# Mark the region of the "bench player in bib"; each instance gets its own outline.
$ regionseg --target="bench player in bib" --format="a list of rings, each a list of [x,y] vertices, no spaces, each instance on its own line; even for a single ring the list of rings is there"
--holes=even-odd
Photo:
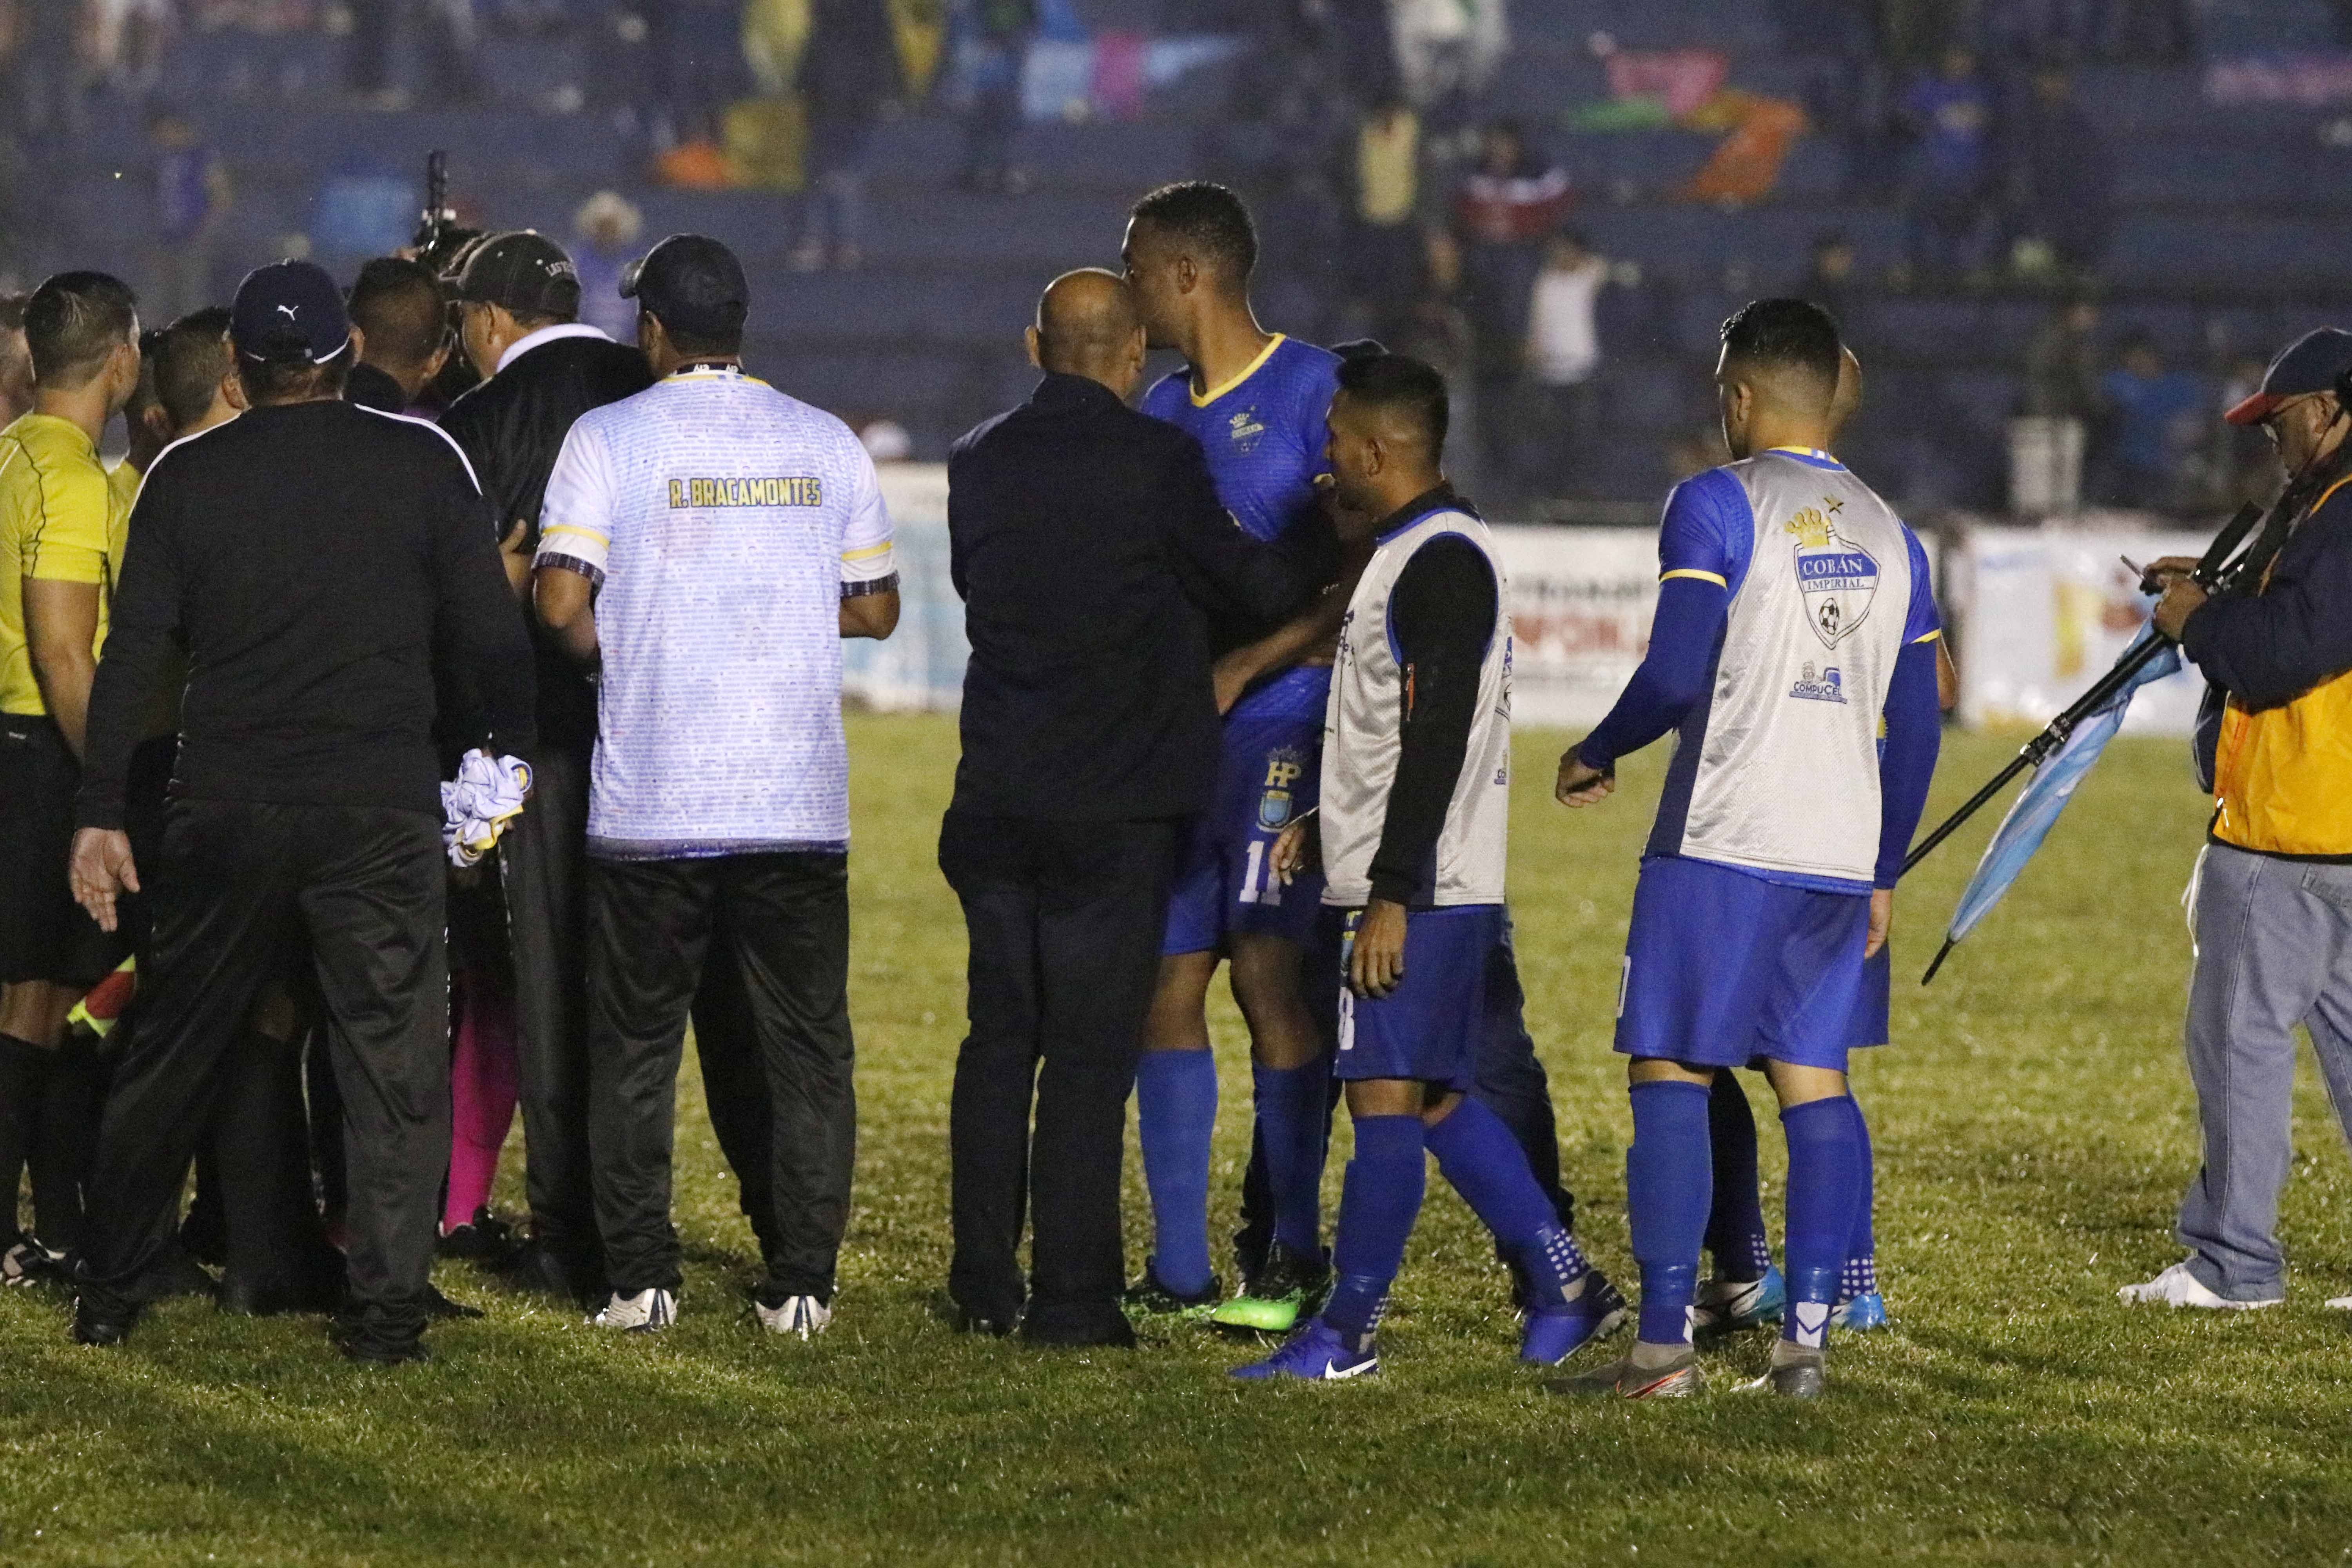
[[[1419,361],[1381,353],[1346,361],[1328,417],[1328,451],[1345,531],[1368,535],[1374,550],[1347,604],[1324,721],[1319,839],[1326,877],[1321,900],[1346,921],[1336,1063],[1355,1126],[1355,1153],[1346,1171],[1333,1258],[1336,1279],[1323,1307],[1270,1358],[1235,1371],[1241,1379],[1340,1380],[1377,1371],[1374,1336],[1423,1199],[1427,1154],[1488,1228],[1524,1281],[1523,1360],[1550,1363],[1590,1337],[1622,1308],[1576,1247],[1511,1130],[1475,1092],[1492,959],[1505,939],[1505,876],[1509,797],[1509,622],[1503,578],[1486,527],[1441,477],[1448,401],[1442,377]],[[1276,844],[1282,874],[1298,868],[1317,824],[1302,819]]]
[[[1843,1071],[1865,1000],[1864,968],[1889,935],[1893,885],[1922,807],[1939,742],[1936,613],[1921,545],[1896,516],[1827,452],[1843,346],[1829,314],[1801,300],[1754,301],[1725,323],[1717,380],[1730,462],[1675,489],[1661,532],[1662,587],[1648,655],[1609,717],[1561,761],[1556,793],[1570,806],[1593,805],[1613,790],[1616,760],[1675,730],[1678,738],[1635,895],[1617,1027],[1617,1050],[1629,1056],[1634,1139],[1627,1155],[1629,1225],[1642,1281],[1638,1341],[1628,1356],[1552,1385],[1559,1392],[1647,1397],[1695,1394],[1700,1378],[1690,1338],[1697,1265],[1711,1200],[1708,1090],[1719,1068],[1761,1066],[1778,1096],[1790,1153],[1785,1220],[1789,1305],[1768,1373],[1752,1386],[1801,1398],[1822,1391],[1826,1331],[1866,1191],[1866,1138]]]

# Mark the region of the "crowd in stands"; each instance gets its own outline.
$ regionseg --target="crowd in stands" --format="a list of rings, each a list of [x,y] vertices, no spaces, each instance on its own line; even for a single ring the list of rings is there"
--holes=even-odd
[[[962,191],[1015,198],[1033,188],[1018,128],[1042,112],[1038,49],[1098,33],[1101,49],[1072,115],[1146,112],[1133,47],[1141,37],[1217,37],[1234,45],[1223,67],[1187,81],[1179,126],[1197,172],[1229,182],[1265,215],[1268,320],[1322,342],[1370,336],[1420,354],[1453,375],[1465,481],[1498,506],[1627,490],[1626,479],[1590,460],[1609,437],[1601,389],[1612,357],[1643,348],[1621,324],[1674,314],[1657,290],[1700,278],[1714,261],[1700,250],[1666,279],[1592,238],[1594,207],[1677,201],[1734,211],[1781,200],[1782,165],[1801,137],[1831,151],[1837,173],[1807,195],[1903,214],[1901,254],[1868,257],[1823,230],[1810,279],[1796,263],[1772,283],[1811,287],[1865,355],[1911,352],[1868,320],[1877,300],[2025,291],[2059,301],[2101,299],[2123,214],[2116,132],[2076,92],[2084,69],[2184,65],[2203,47],[2199,0],[1771,0],[1760,9],[1803,68],[1751,90],[1732,47],[1634,50],[1601,33],[1581,41],[1606,74],[1609,100],[1532,110],[1526,81],[1511,81],[1513,48],[1562,29],[1549,0],[0,0],[0,276],[26,273],[8,237],[42,220],[35,168],[99,101],[132,104],[147,127],[153,195],[148,289],[177,303],[218,265],[212,240],[233,197],[227,161],[160,83],[170,51],[202,38],[237,40],[223,92],[400,109],[515,101],[523,53],[562,47],[526,100],[541,111],[593,112],[628,131],[618,185],[767,186],[802,194],[782,223],[795,269],[852,268],[871,261],[869,207],[879,128],[901,111],[950,114],[963,128],[949,179]],[[2074,399],[2088,446],[2085,500],[2198,507],[2240,484],[2226,460],[2148,435],[2191,384],[2200,420],[2239,369],[2233,347],[2154,372],[2114,331],[2097,337],[2095,396]],[[1704,168],[1660,184],[1593,174],[1575,138],[1647,127],[1720,135]],[[2000,505],[1997,457],[1945,489],[1986,507]],[[322,37],[338,42],[330,80],[311,57],[272,51]],[[2344,42],[2352,47],[2352,0],[2330,0]],[[2035,416],[2047,388],[2025,386],[2011,413]],[[609,247],[581,228],[584,268]],[[1735,292],[1751,279],[1721,268],[1711,280]],[[1972,439],[1997,445],[2000,433],[1979,419]]]

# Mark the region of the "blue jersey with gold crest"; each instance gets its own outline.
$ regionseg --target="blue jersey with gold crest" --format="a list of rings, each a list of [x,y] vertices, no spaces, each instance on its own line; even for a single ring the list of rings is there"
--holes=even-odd
[[[1316,478],[1326,471],[1327,416],[1336,389],[1339,357],[1327,350],[1277,333],[1260,356],[1239,374],[1203,395],[1192,393],[1189,369],[1172,373],[1151,386],[1141,402],[1141,411],[1189,431],[1202,447],[1219,498],[1244,531],[1263,542],[1279,542],[1301,522],[1317,522]],[[1320,721],[1328,669],[1310,666],[1289,670],[1248,693],[1235,708],[1235,715],[1295,711]]]
[[[1259,358],[1235,377],[1202,396],[1192,393],[1189,369],[1172,373],[1150,387],[1141,404],[1143,412],[1190,431],[1202,446],[1219,497],[1247,533],[1269,542],[1278,540],[1315,507],[1314,479],[1325,470],[1326,417],[1336,389],[1339,357],[1327,350],[1276,334]]]

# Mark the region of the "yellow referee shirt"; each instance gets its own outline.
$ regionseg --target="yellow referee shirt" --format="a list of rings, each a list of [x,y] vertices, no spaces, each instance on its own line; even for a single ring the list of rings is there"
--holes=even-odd
[[[135,488],[112,483],[90,438],[76,424],[54,416],[30,412],[0,430],[0,712],[43,716],[47,710],[33,671],[25,623],[23,586],[24,580],[94,584],[101,590],[96,648],[105,641],[112,587],[119,575]]]

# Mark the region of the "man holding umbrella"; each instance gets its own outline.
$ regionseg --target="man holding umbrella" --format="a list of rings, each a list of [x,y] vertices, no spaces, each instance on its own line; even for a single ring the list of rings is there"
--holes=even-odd
[[[2184,1197],[2175,1235],[2191,1254],[2147,1281],[2122,1289],[2123,1301],[2242,1310],[2284,1300],[2284,1259],[2275,1234],[2279,1194],[2288,1173],[2295,1025],[2306,1026],[2340,1118],[2352,1131],[2352,488],[2347,401],[2352,387],[2352,332],[2320,328],[2274,359],[2257,394],[2228,411],[2231,424],[2261,426],[2274,444],[2290,481],[2254,550],[2273,553],[2250,592],[2212,596],[2187,576],[2192,562],[2168,558],[2150,569],[2167,585],[2154,619],[2226,700],[2214,737],[2200,725],[2200,766],[2211,774],[2216,805],[2192,892],[2196,954],[2185,1033],[2189,1072],[2198,1093],[2204,1163]]]

